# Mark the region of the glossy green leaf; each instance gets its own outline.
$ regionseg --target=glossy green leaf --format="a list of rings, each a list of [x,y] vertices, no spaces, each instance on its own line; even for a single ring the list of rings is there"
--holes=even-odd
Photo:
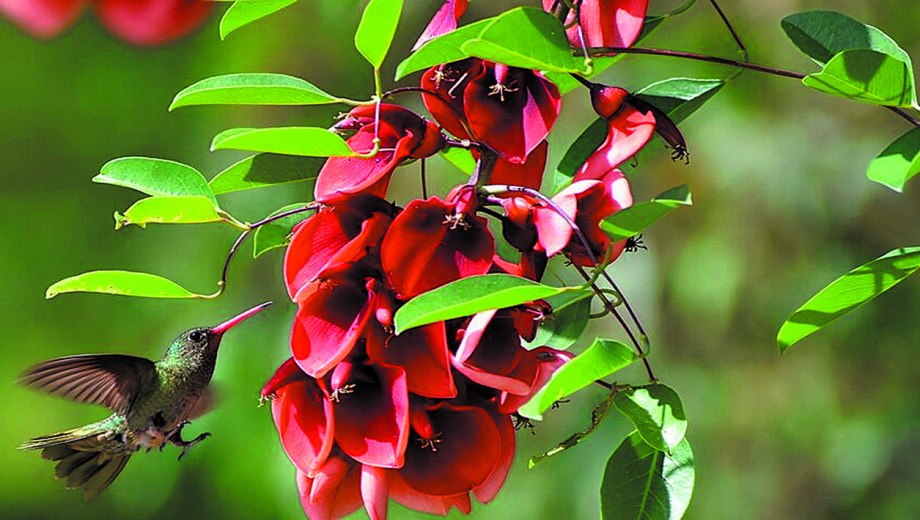
[[[566,38],[564,27],[554,16],[540,9],[531,7],[517,7],[497,16],[493,22],[483,29],[478,38],[466,42],[461,45],[461,50],[469,55],[515,67],[561,72],[587,72],[583,58],[576,58],[573,54]]]
[[[661,384],[652,384],[644,387],[634,388],[618,393],[615,398],[615,403],[617,407],[634,425],[644,440],[654,448],[660,451],[671,453],[684,438],[688,422],[679,396],[673,389]]]
[[[679,123],[688,117],[721,90],[726,81],[720,79],[681,78],[683,77],[663,80],[649,85],[635,93],[637,97],[651,104],[668,115],[673,122]]]
[[[915,272],[920,266],[920,246],[896,249],[874,260],[856,268],[828,285],[795,311],[782,325],[777,336],[777,341],[781,352],[840,317],[870,301]]]
[[[561,350],[568,349],[580,339],[587,325],[590,314],[591,299],[585,298],[557,310],[554,306],[553,312],[543,318],[533,340],[527,343],[529,349],[541,346],[549,346]]]
[[[133,189],[152,196],[185,196],[197,195],[209,198],[216,204],[216,199],[203,175],[193,167],[169,160],[141,157],[125,157],[111,160],[103,166],[100,173],[93,178],[93,182],[116,185]]]
[[[840,52],[857,49],[867,49],[890,55],[909,64],[910,59],[907,53],[892,39],[880,30],[840,13],[829,11],[810,11],[791,15],[782,20],[781,26],[794,45],[818,63],[823,65]]]
[[[439,152],[440,155],[467,175],[472,175],[476,166],[476,161],[469,150],[457,147],[449,147]]]
[[[401,307],[394,316],[395,329],[397,334],[409,329],[431,323],[470,315],[487,310],[510,307],[564,293],[571,292],[587,297],[591,295],[591,291],[580,287],[553,287],[534,282],[525,278],[503,274],[488,274],[460,279],[417,296]]]
[[[379,69],[391,45],[399,20],[403,4],[403,0],[370,0],[364,10],[359,25],[355,34],[355,45],[358,50],[371,65]]]
[[[63,293],[86,292],[152,298],[199,298],[203,296],[191,292],[172,281],[156,275],[146,273],[111,270],[88,272],[61,280],[48,288],[45,297],[49,299]]]
[[[311,157],[303,157],[265,153],[248,157],[228,167],[210,180],[209,185],[215,194],[219,194],[291,183],[314,180],[325,162],[325,158]]]
[[[683,516],[689,505],[692,495],[695,477],[694,457],[688,441],[684,439],[668,454],[657,450],[646,443],[638,432],[634,431],[623,440],[607,462],[600,490],[602,520],[678,520]]]
[[[174,98],[168,110],[186,106],[201,105],[312,105],[338,103],[342,100],[325,92],[309,82],[299,78],[282,74],[266,73],[240,73],[212,77],[200,81],[182,90]]]
[[[224,220],[218,213],[217,209],[211,200],[202,196],[164,196],[141,199],[135,203],[122,214],[115,212],[115,230],[127,225],[137,225],[142,228],[150,223],[167,224],[187,224],[217,222]]]
[[[582,132],[569,147],[557,167],[556,174],[553,178],[552,192],[556,193],[570,183],[575,174],[589,157],[600,147],[606,138],[608,127],[607,121],[601,118],[597,118],[587,127]]]
[[[210,150],[233,149],[301,156],[324,157],[355,155],[340,136],[323,128],[311,127],[278,127],[257,129],[249,128],[238,128],[227,130],[214,137]]]
[[[869,164],[867,175],[869,179],[889,187],[898,192],[902,191],[905,183],[920,172],[920,128],[913,128],[890,144],[882,153]]]
[[[547,384],[533,396],[533,398],[520,408],[518,412],[522,416],[537,420],[542,420],[542,414],[558,400],[590,385],[596,380],[606,377],[631,364],[636,358],[635,353],[623,343],[617,341],[597,338],[590,347],[557,370]]]
[[[915,83],[913,73],[909,63],[890,55],[871,50],[859,49],[844,51],[834,56],[820,72],[809,74],[802,81],[806,86],[825,93],[876,105],[906,107],[912,107],[916,105]]]
[[[256,258],[268,251],[276,248],[285,247],[289,242],[291,233],[294,226],[311,215],[310,212],[304,211],[275,220],[256,229],[253,239],[253,257]],[[307,205],[303,203],[297,203],[282,207],[268,215],[266,218],[271,217],[297,209],[303,208]]]
[[[483,29],[493,22],[495,18],[487,18],[434,38],[428,41],[398,65],[395,76],[397,81],[411,73],[429,68],[433,66],[462,60],[471,56],[461,50],[462,44],[479,36]]]
[[[662,217],[680,206],[688,206],[692,204],[690,190],[685,184],[663,192],[648,202],[636,204],[612,215],[601,222],[600,226],[614,242],[634,236],[650,226]]]
[[[255,21],[281,10],[297,2],[299,0],[262,0],[258,1],[237,1],[227,9],[221,19],[219,29],[221,40],[224,40],[230,33]]]

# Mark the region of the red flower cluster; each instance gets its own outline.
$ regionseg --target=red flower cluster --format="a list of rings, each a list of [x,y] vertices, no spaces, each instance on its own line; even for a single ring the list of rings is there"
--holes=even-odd
[[[647,142],[657,123],[653,112],[635,107],[624,90],[598,85],[591,93],[596,111],[609,122],[608,140],[587,160],[570,185],[549,199],[538,192],[546,160],[547,138],[560,110],[559,90],[539,73],[472,58],[432,68],[422,76],[423,101],[437,124],[397,105],[384,104],[356,107],[336,125],[358,156],[328,159],[317,178],[314,197],[324,206],[295,228],[283,265],[288,294],[298,307],[291,335],[291,356],[263,388],[261,396],[272,399],[272,413],[284,448],[295,467],[302,505],[311,519],[340,517],[364,506],[372,519],[385,518],[389,498],[413,509],[443,515],[453,508],[469,513],[472,497],[486,503],[497,494],[510,469],[515,447],[513,415],[572,355],[549,347],[524,348],[551,307],[541,301],[426,325],[394,336],[393,315],[408,300],[458,279],[490,273],[514,274],[539,281],[549,258],[561,252],[577,265],[590,266],[616,258],[625,244],[612,244],[598,226],[601,220],[633,203],[628,181],[616,167]],[[401,208],[385,200],[391,176],[399,165],[431,156],[452,143],[440,129],[469,144],[480,165],[471,183],[455,187],[447,196],[413,200]],[[431,38],[455,25],[467,2],[447,0],[422,38]],[[515,263],[496,255],[495,238],[482,211],[495,215],[501,210],[502,236],[522,254]]]
[[[151,46],[163,44],[182,37],[200,24],[211,10],[212,2],[207,0],[0,0],[0,12],[35,37],[48,38],[56,36],[73,23],[90,4],[94,5],[96,13],[105,27],[119,38],[134,45]]]

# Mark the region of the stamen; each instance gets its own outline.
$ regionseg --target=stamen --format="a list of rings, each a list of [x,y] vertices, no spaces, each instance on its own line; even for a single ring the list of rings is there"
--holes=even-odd
[[[418,441],[419,447],[423,449],[430,448],[434,452],[438,452],[436,445],[442,442],[441,436],[443,434],[439,432],[434,434],[431,438],[427,439],[423,438],[419,438]]]
[[[340,396],[349,394],[353,393],[357,385],[352,383],[343,386],[333,391],[329,399],[334,402],[340,402]]]
[[[515,92],[519,90],[519,89],[511,86],[514,84],[506,86],[500,83],[496,83],[496,84],[489,87],[489,96],[498,95],[501,102],[505,101],[504,93],[511,93]]]
[[[465,72],[447,92],[447,93],[451,98],[455,98],[454,91],[457,87],[459,87],[466,78],[468,76],[468,72]]]
[[[464,214],[459,214],[445,215],[444,221],[441,223],[448,225],[450,230],[454,230],[458,228],[462,228],[464,230],[468,230],[472,227],[469,223],[465,221]]]

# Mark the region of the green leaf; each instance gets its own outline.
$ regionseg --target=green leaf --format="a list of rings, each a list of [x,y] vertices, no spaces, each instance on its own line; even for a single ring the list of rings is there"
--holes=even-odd
[[[614,242],[634,236],[650,226],[655,222],[678,207],[692,205],[690,190],[686,185],[681,185],[663,192],[648,202],[634,205],[616,213],[601,222],[600,227]]]
[[[517,7],[497,16],[493,22],[484,28],[477,39],[467,41],[461,45],[461,50],[469,55],[511,66],[547,71],[587,73],[583,58],[574,57],[561,23],[553,16],[540,9],[529,7]]]
[[[557,370],[546,385],[517,411],[522,416],[537,420],[542,420],[542,414],[558,400],[592,384],[596,380],[606,377],[631,364],[636,358],[634,352],[621,342],[597,338],[590,347]]]
[[[140,297],[161,298],[200,298],[204,296],[189,291],[172,281],[156,275],[145,273],[112,270],[114,271],[92,271],[64,279],[50,286],[46,292],[47,300],[63,293],[86,292]]]
[[[126,210],[124,214],[115,213],[115,230],[119,229],[124,226],[133,224],[143,228],[149,223],[180,224],[205,223],[223,221],[212,201],[206,197],[194,195],[195,196],[172,196],[152,197],[139,200]]]
[[[395,330],[397,335],[409,329],[431,323],[475,314],[486,310],[506,308],[568,292],[572,292],[587,297],[593,294],[589,290],[579,287],[553,287],[534,282],[525,278],[503,274],[488,274],[460,279],[417,296],[409,301],[398,310],[394,317]]]
[[[807,86],[822,92],[876,105],[906,107],[910,108],[916,105],[915,81],[909,62],[872,50],[859,49],[844,51],[834,56],[823,68],[820,72],[810,74],[801,81]]]
[[[472,175],[476,166],[476,161],[470,151],[459,147],[448,147],[441,151],[440,155],[467,175]]]
[[[545,317],[540,324],[534,339],[527,343],[528,348],[533,348],[541,346],[549,346],[561,350],[567,349],[577,342],[586,328],[590,313],[591,299],[583,298],[558,310],[554,307],[553,312]]]
[[[141,157],[125,157],[110,161],[102,166],[101,173],[92,178],[93,182],[116,185],[133,189],[152,196],[186,196],[197,195],[209,198],[216,206],[216,199],[203,175],[193,167],[169,160]]]
[[[355,34],[355,46],[362,55],[375,69],[379,69],[388,51],[394,37],[399,20],[403,4],[403,0],[370,0],[364,10],[359,25]]]
[[[825,64],[834,56],[843,51],[859,49],[867,49],[890,55],[909,64],[910,59],[907,53],[892,39],[880,30],[872,26],[864,24],[843,14],[830,11],[810,11],[791,15],[782,20],[781,25],[789,39],[804,53],[820,64]]]
[[[221,41],[223,40],[232,32],[246,25],[276,12],[297,2],[299,0],[262,0],[258,1],[237,1],[227,9],[221,19],[219,29]]]
[[[874,260],[856,268],[828,285],[795,311],[782,325],[776,337],[781,352],[840,317],[870,301],[889,289],[920,268],[920,246],[896,249]]]
[[[906,182],[920,172],[920,128],[913,128],[890,144],[882,153],[869,164],[867,175],[869,179],[889,187],[897,192],[901,192]]]
[[[633,520],[640,519],[659,520],[676,520],[681,518],[689,505],[692,495],[695,477],[694,458],[689,444],[685,438],[672,451],[670,455],[657,450],[647,444],[639,433],[634,431],[624,439],[607,462],[600,490],[602,520]]]
[[[310,216],[310,212],[301,212],[278,219],[262,226],[255,230],[253,240],[253,258],[256,258],[268,251],[277,248],[284,247],[288,244],[293,227],[298,223]],[[297,203],[285,206],[271,213],[267,218],[272,217],[296,209],[306,207],[305,203]]]
[[[343,139],[338,135],[323,128],[311,127],[278,127],[257,129],[249,128],[240,128],[230,129],[220,133],[213,140],[210,150],[234,149],[291,155],[316,157],[349,156],[354,154]]]
[[[535,465],[549,457],[556,455],[566,450],[573,448],[586,439],[597,430],[606,417],[613,402],[613,394],[608,394],[608,396],[597,404],[592,411],[591,416],[591,424],[585,429],[571,435],[560,443],[555,447],[541,454],[531,457],[528,463],[528,468],[532,469]]]
[[[170,111],[180,107],[198,105],[312,105],[338,103],[342,100],[327,93],[305,80],[288,75],[271,73],[239,73],[212,77],[200,81],[180,91],[174,98],[169,108]]]
[[[687,421],[680,398],[674,390],[662,384],[653,384],[643,387],[635,388],[616,394],[615,403],[617,407],[635,426],[646,443],[660,451],[671,453],[684,438],[687,427]]]
[[[552,192],[556,193],[570,183],[575,174],[588,158],[592,154],[599,148],[606,138],[608,127],[607,121],[601,118],[597,118],[577,137],[558,164],[556,174],[553,179]]]
[[[460,61],[471,56],[461,50],[462,44],[469,40],[476,39],[483,30],[494,21],[494,18],[487,18],[429,40],[397,66],[395,77],[397,81],[409,74],[417,71],[427,69],[433,66]]]
[[[667,79],[651,84],[636,92],[636,96],[666,113],[673,122],[678,123],[684,120],[720,91],[725,84],[724,80],[718,79],[681,78]]]
[[[270,154],[255,154],[228,167],[210,180],[209,185],[215,194],[219,194],[291,183],[314,180],[325,162],[324,158],[294,156]]]

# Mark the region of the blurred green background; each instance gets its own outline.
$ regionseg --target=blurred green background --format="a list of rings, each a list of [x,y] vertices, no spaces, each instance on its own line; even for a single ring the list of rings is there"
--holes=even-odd
[[[128,228],[114,232],[112,214],[139,198],[133,191],[89,182],[104,162],[116,157],[142,154],[194,164],[209,177],[243,155],[208,151],[211,136],[233,126],[328,125],[337,108],[207,107],[165,111],[174,93],[203,77],[229,72],[268,71],[299,75],[340,96],[368,97],[373,79],[350,42],[358,16],[357,2],[306,1],[219,41],[216,16],[195,34],[176,44],[152,50],[133,49],[107,36],[90,14],[57,40],[36,41],[0,20],[3,72],[0,78],[0,328],[3,332],[0,372],[0,518],[302,518],[292,469],[279,446],[268,408],[256,408],[259,387],[283,358],[293,309],[282,288],[279,250],[253,261],[241,253],[231,268],[228,292],[216,302],[159,301],[77,294],[44,300],[44,291],[52,282],[77,273],[106,267],[162,273],[199,293],[212,291],[234,231],[210,226]],[[650,250],[625,256],[612,271],[651,331],[655,372],[683,395],[697,467],[696,490],[687,518],[916,518],[920,513],[920,284],[914,279],[780,357],[773,340],[778,326],[793,309],[834,277],[893,248],[920,243],[920,187],[913,183],[900,195],[865,179],[865,165],[908,126],[886,111],[812,93],[791,80],[745,73],[682,126],[693,157],[689,167],[669,161],[664,150],[640,165],[633,187],[639,201],[680,183],[691,184],[695,206],[677,212],[644,235]],[[27,438],[87,423],[106,415],[104,410],[49,397],[14,384],[25,367],[54,356],[95,352],[122,352],[158,358],[174,335],[190,326],[214,323],[267,298],[280,304],[234,331],[225,341],[215,378],[221,398],[218,409],[193,423],[188,432],[211,431],[214,435],[178,464],[177,450],[137,455],[108,493],[91,505],[53,479],[53,465],[15,447]],[[596,435],[574,449],[528,470],[525,460],[587,425],[590,408],[601,395],[589,389],[537,427],[536,435],[520,432],[518,456],[506,487],[492,505],[473,508],[479,518],[597,518],[597,491],[605,460],[629,429],[615,411]],[[920,55],[920,5],[914,0],[740,0],[723,5],[751,51],[752,61],[808,72],[814,67],[783,38],[778,21],[794,11],[836,9],[884,30],[916,57]],[[651,37],[644,45],[736,56],[732,43],[707,2],[702,2]],[[665,58],[629,56],[603,78],[632,90],[671,76],[722,77],[727,68]],[[221,205],[250,221],[306,196],[307,186],[293,185],[227,195]],[[566,97],[551,165],[592,116],[583,92]],[[409,1],[392,56],[404,56],[438,3]],[[494,14],[512,2],[475,2],[465,21]],[[453,184],[461,178],[436,159],[431,173]],[[651,0],[651,12],[664,12],[678,3]],[[401,177],[415,194],[415,173]],[[418,516],[392,506],[394,518]]]

